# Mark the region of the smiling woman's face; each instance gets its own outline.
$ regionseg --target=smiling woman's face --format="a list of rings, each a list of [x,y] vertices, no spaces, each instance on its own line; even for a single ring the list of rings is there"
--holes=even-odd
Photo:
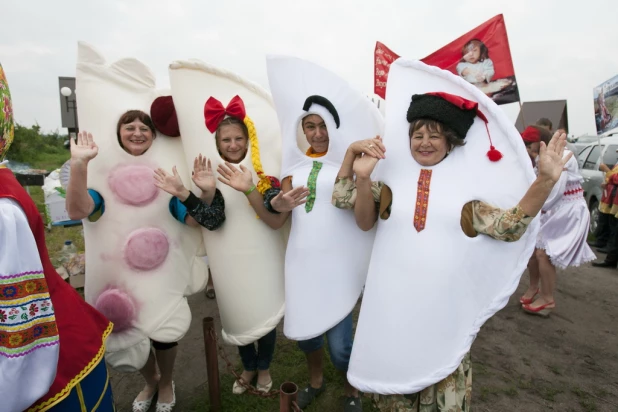
[[[410,139],[410,145],[412,157],[422,166],[433,166],[439,163],[446,157],[448,149],[448,145],[446,137],[437,130],[431,131],[425,126],[423,126],[412,132]]]
[[[302,119],[302,128],[308,142],[315,153],[323,153],[327,152],[329,144],[329,136],[327,127],[322,117],[316,114],[311,114]]]
[[[217,133],[217,147],[222,158],[228,162],[236,164],[241,162],[246,156],[248,149],[248,139],[243,130],[238,124],[228,124],[219,126]]]
[[[122,124],[119,131],[121,144],[125,151],[134,156],[138,156],[142,154],[151,147],[154,137],[153,131],[148,126],[138,119],[136,119],[129,123]]]

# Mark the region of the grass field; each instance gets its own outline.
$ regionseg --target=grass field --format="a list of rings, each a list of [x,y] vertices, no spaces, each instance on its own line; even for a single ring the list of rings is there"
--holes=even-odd
[[[275,355],[271,367],[271,374],[277,387],[281,385],[283,379],[296,383],[301,391],[308,382],[308,375],[305,356],[298,348],[296,342],[287,339],[279,332]],[[222,409],[227,412],[270,412],[279,410],[279,397],[264,399],[253,395],[245,394],[241,396],[233,395],[231,390],[235,378],[229,373],[221,374],[221,399]],[[335,369],[329,361],[325,359],[325,373],[324,377],[327,383],[327,390],[303,411],[308,412],[342,411],[343,407],[343,377]],[[207,396],[198,396],[189,405],[189,412],[201,412],[210,410],[210,404]],[[367,397],[363,397],[363,411],[368,412],[378,412],[371,404],[371,400]],[[199,393],[208,393],[205,385]],[[238,362],[237,371],[242,370],[242,366]]]

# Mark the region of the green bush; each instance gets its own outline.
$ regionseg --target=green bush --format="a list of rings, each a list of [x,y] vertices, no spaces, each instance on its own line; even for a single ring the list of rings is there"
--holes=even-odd
[[[28,164],[34,168],[52,170],[61,166],[64,162],[70,158],[70,151],[64,147],[64,141],[68,139],[67,135],[61,135],[57,132],[46,134],[40,132],[40,126],[36,125],[28,127],[16,124],[15,129],[15,138],[8,152],[7,157],[9,160]]]

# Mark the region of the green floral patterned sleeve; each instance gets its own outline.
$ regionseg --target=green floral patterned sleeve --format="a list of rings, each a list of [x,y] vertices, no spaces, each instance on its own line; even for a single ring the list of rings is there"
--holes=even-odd
[[[353,209],[355,204],[357,193],[355,182],[353,178],[349,177],[337,177],[333,190],[332,199],[332,204],[336,207],[342,209]],[[380,194],[383,186],[383,182],[372,182],[372,193],[377,208],[380,201]]]
[[[375,394],[367,395],[371,397],[375,407],[381,412],[444,412],[448,411],[469,412],[470,408],[472,391],[472,369],[470,357],[470,353],[467,353],[458,368],[450,375],[441,381],[415,394],[409,395],[379,395]]]
[[[473,201],[473,224],[474,228],[478,233],[482,233],[492,237],[498,240],[509,242],[517,241],[522,237],[533,218],[525,214],[519,205],[506,210],[494,207],[486,203],[479,201]]]

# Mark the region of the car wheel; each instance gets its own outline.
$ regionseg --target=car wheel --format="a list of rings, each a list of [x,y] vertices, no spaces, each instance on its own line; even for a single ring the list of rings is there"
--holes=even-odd
[[[597,200],[592,200],[590,204],[590,233],[595,233],[598,226],[599,218],[599,204]]]

